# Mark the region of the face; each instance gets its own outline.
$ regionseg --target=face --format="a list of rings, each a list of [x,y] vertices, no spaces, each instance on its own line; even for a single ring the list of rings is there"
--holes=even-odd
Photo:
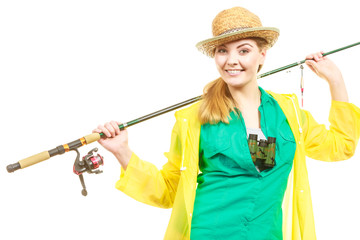
[[[224,44],[217,47],[216,46],[214,59],[218,70],[222,78],[227,84],[231,88],[241,88],[246,85],[251,83],[255,84],[259,65],[263,65],[265,58],[266,54],[266,50],[260,50],[256,44],[255,40],[249,39],[242,39]]]

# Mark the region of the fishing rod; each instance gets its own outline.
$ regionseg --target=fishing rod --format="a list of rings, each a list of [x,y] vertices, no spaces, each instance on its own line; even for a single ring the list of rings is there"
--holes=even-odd
[[[258,79],[271,75],[278,72],[286,70],[290,68],[298,66],[305,63],[306,60],[310,60],[308,59],[304,59],[304,60],[293,63],[279,68],[273,70],[259,75],[258,74],[257,79]],[[330,51],[322,54],[322,56],[326,56],[343,50],[356,46],[360,44],[360,42],[358,42],[347,46]]]
[[[44,151],[29,157],[21,160],[13,164],[9,164],[7,167],[7,171],[10,173],[30,166],[46,160],[52,157],[71,151],[75,151],[78,153],[78,148],[89,144],[99,140],[100,138],[105,137],[103,133],[92,133],[76,140],[56,147],[48,151]],[[192,98],[174,105],[168,107],[152,113],[133,120],[119,125],[119,129],[122,130],[126,128],[147,120],[177,109],[198,101],[202,98],[202,94],[200,96]],[[82,179],[81,173],[86,171],[90,173],[99,166],[99,162],[103,164],[103,160],[100,155],[94,156],[90,155],[96,150],[92,149],[87,156],[88,164],[85,164],[86,161],[79,160],[79,156],[77,157],[77,161],[75,161],[74,168],[74,172]],[[301,65],[308,59],[306,59],[273,70],[259,75],[258,74],[257,79],[258,79],[283,71],[296,66]],[[359,42],[353,44],[324,53],[323,56],[326,56],[352,47],[356,46],[360,44]],[[75,171],[76,166],[79,171]],[[83,186],[85,191],[84,184]]]

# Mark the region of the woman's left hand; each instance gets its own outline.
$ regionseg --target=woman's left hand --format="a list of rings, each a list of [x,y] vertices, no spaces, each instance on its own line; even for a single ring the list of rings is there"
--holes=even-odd
[[[332,100],[339,101],[348,102],[348,96],[344,80],[341,73],[340,69],[329,59],[325,56],[323,56],[323,52],[319,52],[317,53],[311,54],[306,57],[307,60],[305,62],[310,69],[320,77],[324,79],[328,82],[330,89]]]
[[[308,55],[306,58],[307,59],[305,63],[306,63],[309,68],[320,77],[324,79],[330,84],[341,82],[343,82],[343,78],[341,72],[337,66],[328,58],[325,56],[323,56],[323,52],[319,52]]]

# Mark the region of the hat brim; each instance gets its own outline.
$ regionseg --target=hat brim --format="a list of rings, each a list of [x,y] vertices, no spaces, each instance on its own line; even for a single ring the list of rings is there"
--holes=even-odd
[[[249,28],[217,36],[200,42],[196,44],[197,49],[202,52],[206,55],[210,57],[214,57],[215,49],[216,47],[225,43],[230,42],[237,40],[246,38],[257,37],[265,39],[268,43],[269,48],[273,46],[277,40],[280,31],[276,28],[268,27],[258,27],[256,28]]]

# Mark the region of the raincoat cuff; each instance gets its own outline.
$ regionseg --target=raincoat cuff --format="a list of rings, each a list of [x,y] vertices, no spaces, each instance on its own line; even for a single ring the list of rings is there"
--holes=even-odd
[[[353,104],[352,103],[332,100],[330,112],[329,117],[329,122],[334,126],[332,127],[346,133],[349,138],[350,136],[354,140],[356,144],[360,136],[360,108]]]
[[[128,164],[126,171],[122,166],[121,169],[120,179],[116,182],[115,186],[118,190],[125,191],[126,187],[131,179],[132,173],[131,175],[132,170],[138,161],[140,160],[138,156],[134,153],[132,153],[132,155]]]
[[[335,113],[339,111],[340,109],[340,113],[342,111],[346,111],[353,114],[350,115],[354,115],[355,118],[360,119],[360,108],[353,104],[348,102],[338,101],[332,100],[331,105],[330,113]]]
[[[354,107],[358,110],[360,110],[357,106],[349,102],[340,101],[332,100],[331,105],[335,107]]]

